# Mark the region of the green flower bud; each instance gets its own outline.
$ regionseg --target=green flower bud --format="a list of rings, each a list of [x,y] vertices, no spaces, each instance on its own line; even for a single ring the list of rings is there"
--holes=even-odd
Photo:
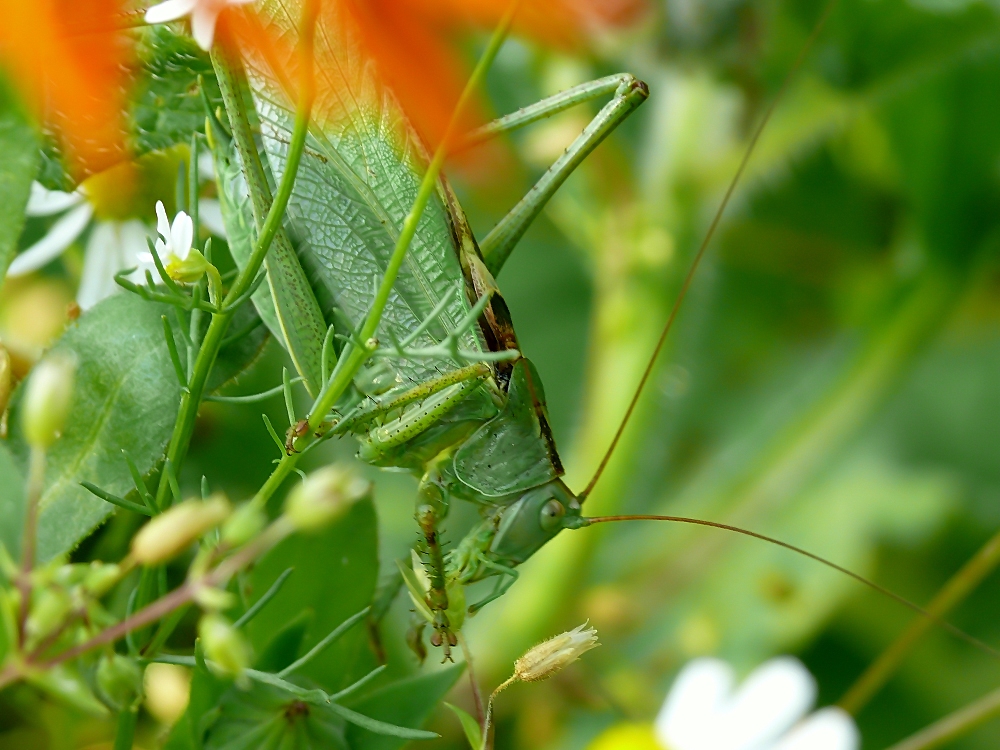
[[[199,636],[207,658],[217,670],[224,674],[235,678],[239,681],[245,678],[243,671],[249,666],[252,655],[250,647],[240,631],[234,628],[226,618],[217,614],[206,614],[201,618],[198,628]]]
[[[136,561],[145,565],[156,565],[166,562],[190,546],[193,542],[224,521],[230,512],[230,504],[223,494],[216,494],[204,501],[188,500],[155,517],[140,530],[133,539],[132,554]]]
[[[113,564],[107,564],[96,562],[91,563],[83,581],[83,586],[86,593],[95,598],[100,598],[107,594],[120,578],[121,574],[120,566]]]
[[[172,279],[177,282],[190,284],[199,281],[209,269],[209,263],[202,253],[197,248],[191,248],[183,259],[177,255],[171,255],[163,268]]]
[[[36,644],[61,626],[72,607],[72,602],[68,593],[62,589],[52,588],[43,588],[34,594],[31,610],[27,619],[25,628],[29,643]]]
[[[47,449],[60,435],[71,406],[76,360],[71,353],[55,352],[48,355],[36,365],[27,384],[21,412],[22,427],[26,441],[34,448]]]
[[[256,536],[263,529],[267,522],[267,515],[259,508],[249,503],[245,503],[236,509],[223,526],[221,530],[220,540],[223,545],[230,548],[240,546]]]
[[[193,597],[196,603],[205,610],[212,611],[220,611],[228,609],[234,606],[237,602],[236,596],[230,592],[225,591],[214,587],[206,586],[199,586],[196,590]]]
[[[310,475],[290,493],[285,506],[285,514],[299,531],[311,531],[318,530],[342,516],[356,502],[367,495],[370,491],[371,483],[358,475],[353,470],[337,465],[322,468]]]
[[[115,653],[102,655],[96,671],[96,683],[105,702],[114,710],[121,710],[129,706],[140,693],[142,686],[142,671],[136,662],[125,656]]]

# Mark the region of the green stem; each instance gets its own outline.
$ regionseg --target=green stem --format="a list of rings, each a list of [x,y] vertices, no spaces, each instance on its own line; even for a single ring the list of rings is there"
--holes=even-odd
[[[460,96],[441,141],[437,148],[419,187],[418,194],[404,222],[386,271],[359,336],[361,342],[366,342],[375,335],[396,279],[420,220],[434,190],[452,138],[463,111],[473,93],[480,84],[506,37],[521,0],[513,0],[496,29]],[[350,345],[350,352],[343,366],[336,368],[331,378],[324,386],[313,405],[309,418],[309,427],[313,432],[320,426],[326,415],[347,389],[358,369],[370,355],[369,350]]]
[[[128,707],[119,712],[113,750],[132,750],[138,713],[138,705]]]
[[[1000,690],[996,690],[976,701],[929,726],[908,738],[892,746],[889,750],[930,750],[959,737],[990,719],[1000,715]]]
[[[919,617],[873,662],[839,701],[839,705],[848,713],[857,714],[886,682],[919,640],[932,626],[968,596],[1000,562],[1000,532],[996,533],[965,565],[948,580],[928,606],[927,610],[935,619]]]
[[[32,590],[30,576],[35,560],[37,536],[37,524],[40,498],[44,488],[46,456],[45,447],[32,446],[30,454],[27,488],[27,503],[22,542],[22,563],[18,579],[18,586],[21,596],[21,601],[18,620],[18,632],[21,646],[25,644],[25,629],[30,608]]]
[[[417,196],[405,220],[386,270],[359,336],[361,342],[367,342],[376,332],[396,279],[421,217],[434,190],[452,138],[464,108],[495,58],[508,32],[520,0],[514,0],[503,17],[468,81],[453,112],[441,142],[437,148],[419,187]],[[345,355],[341,358],[317,397],[308,417],[309,431],[296,442],[296,450],[302,450],[316,439],[315,433],[320,430],[325,417],[351,384],[356,373],[371,353],[370,349],[349,345]],[[301,454],[294,453],[283,456],[272,474],[251,501],[260,506],[265,504],[295,468]]]
[[[314,1],[305,5],[300,40],[300,52],[304,61],[294,127],[289,148],[286,169],[247,263],[238,275],[223,302],[223,311],[214,314],[197,355],[186,392],[182,394],[179,412],[167,451],[167,458],[177,472],[187,450],[207,380],[217,357],[234,312],[225,306],[247,292],[260,270],[267,252],[281,224],[294,184],[305,143],[314,95],[313,66],[314,31],[317,7]],[[256,151],[242,99],[232,85],[234,78],[220,45],[216,45],[212,56],[234,137],[241,151]],[[158,506],[164,509],[169,489],[165,473],[160,478],[156,497]]]

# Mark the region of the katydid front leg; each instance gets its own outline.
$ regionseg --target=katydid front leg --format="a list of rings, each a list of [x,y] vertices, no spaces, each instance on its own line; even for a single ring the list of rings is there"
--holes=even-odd
[[[518,241],[555,192],[583,160],[622,122],[649,96],[648,86],[630,74],[622,73],[579,85],[529,106],[486,125],[470,134],[463,143],[462,147],[474,145],[502,133],[512,131],[565,110],[580,103],[610,95],[614,95],[573,142],[528,192],[479,244],[487,267],[494,276],[498,274]]]
[[[492,570],[501,576],[498,580],[493,592],[485,598],[469,607],[469,613],[473,614],[491,602],[503,596],[506,592],[516,581],[519,577],[518,571],[512,567],[490,560],[481,554],[479,560],[484,567]]]

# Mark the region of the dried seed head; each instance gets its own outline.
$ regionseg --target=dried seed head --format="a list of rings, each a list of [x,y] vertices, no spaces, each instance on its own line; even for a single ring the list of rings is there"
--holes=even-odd
[[[71,353],[57,352],[48,355],[35,367],[30,377],[22,406],[22,427],[26,441],[35,448],[47,449],[60,435],[71,406],[76,366],[76,359]]]
[[[576,660],[585,652],[599,645],[596,630],[585,623],[576,628],[549,639],[535,646],[515,662],[514,678],[524,682],[531,682],[545,679],[564,668]]]
[[[285,508],[285,514],[299,531],[317,531],[346,513],[353,504],[369,493],[372,484],[352,470],[339,465],[333,465],[319,469],[310,475],[290,493]]]
[[[140,530],[133,539],[132,553],[137,562],[146,565],[156,565],[168,561],[192,544],[197,539],[226,519],[230,512],[230,503],[223,494],[215,494],[205,501],[188,500],[155,517]]]

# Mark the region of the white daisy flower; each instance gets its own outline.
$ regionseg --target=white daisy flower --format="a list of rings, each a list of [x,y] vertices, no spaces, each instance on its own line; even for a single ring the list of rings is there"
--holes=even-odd
[[[588,750],[859,750],[861,737],[851,717],[838,707],[828,707],[809,714],[817,693],[815,680],[799,661],[790,657],[778,657],[767,662],[755,670],[738,686],[733,668],[719,659],[703,658],[690,662],[677,677],[653,726],[634,724],[617,725],[599,736]]]
[[[71,193],[47,190],[36,182],[32,186],[26,212],[29,217],[42,217],[62,214],[43,237],[15,257],[7,271],[7,277],[24,276],[45,266],[64,252],[93,224],[93,228],[86,243],[83,270],[76,300],[82,309],[86,309],[118,290],[113,278],[121,270],[138,266],[138,256],[146,247],[147,227],[137,219],[121,221],[110,220],[94,222],[94,207],[83,190],[77,190]],[[133,279],[141,282],[141,275]]]
[[[151,7],[146,11],[145,20],[147,24],[157,24],[177,20],[190,14],[192,35],[198,45],[207,52],[212,46],[217,20],[222,11],[229,6],[234,6],[246,4],[254,0],[167,0]]]

